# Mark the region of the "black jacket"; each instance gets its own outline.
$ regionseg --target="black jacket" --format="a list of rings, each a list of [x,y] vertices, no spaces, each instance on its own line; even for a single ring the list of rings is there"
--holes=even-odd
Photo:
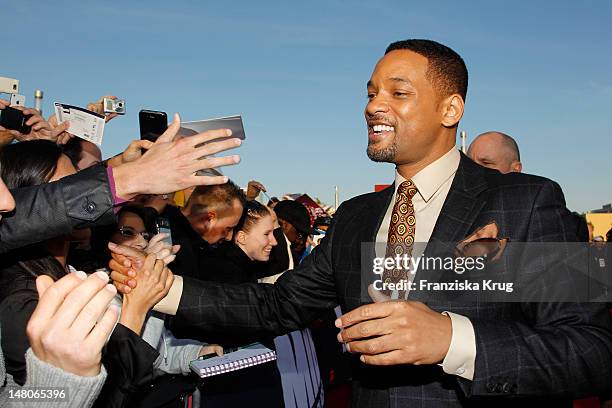
[[[59,236],[68,234],[74,229],[84,228],[116,222],[116,218],[113,210],[113,202],[106,170],[102,165],[97,165],[63,178],[55,182],[10,190],[15,199],[16,209],[8,214],[4,214],[0,223],[0,253]]]
[[[571,397],[607,390],[612,382],[612,324],[604,305],[593,303],[460,303],[432,291],[410,291],[410,298],[425,303],[434,310],[456,312],[470,318],[475,331],[477,349],[473,382],[446,374],[437,366],[411,366],[371,367],[357,362],[353,372],[353,405],[363,407],[430,407],[517,406],[516,396],[522,397],[520,406],[545,406],[537,398],[546,398],[549,405],[571,406]],[[393,194],[393,188],[380,192],[363,195],[344,202],[337,211],[334,222],[319,246],[291,273],[285,274],[273,285],[223,285],[186,279],[177,315],[199,332],[234,332],[285,333],[304,327],[323,311],[339,303],[345,313],[363,304],[362,267],[372,266],[374,251],[362,252],[362,243],[373,242]],[[478,228],[495,220],[500,228],[500,236],[510,237],[512,242],[572,242],[576,240],[575,227],[566,208],[562,191],[556,183],[541,177],[515,173],[503,175],[498,172],[483,168],[462,155],[459,166],[429,242],[458,243]],[[523,277],[535,277],[543,269],[527,269],[515,271]],[[432,282],[450,278],[431,275]],[[550,398],[561,398],[552,403]]]

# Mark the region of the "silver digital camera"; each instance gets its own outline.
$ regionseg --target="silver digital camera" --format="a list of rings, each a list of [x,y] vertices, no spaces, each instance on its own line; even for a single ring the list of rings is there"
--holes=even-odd
[[[115,113],[120,115],[124,115],[125,113],[125,100],[121,100],[117,99],[118,100],[108,98],[104,98],[103,101],[104,113]]]

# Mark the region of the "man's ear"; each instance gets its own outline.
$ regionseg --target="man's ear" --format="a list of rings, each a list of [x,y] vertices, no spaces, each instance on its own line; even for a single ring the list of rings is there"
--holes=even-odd
[[[522,164],[520,161],[516,161],[511,164],[511,171],[514,172],[518,172],[518,173],[522,172]]]
[[[206,212],[201,215],[201,219],[207,226],[208,227],[212,226],[217,220],[218,218],[218,214],[214,211],[209,211],[207,212]]]
[[[442,114],[441,123],[445,127],[450,128],[456,126],[462,118],[464,111],[464,102],[461,96],[457,94],[454,94],[440,101],[440,110]]]

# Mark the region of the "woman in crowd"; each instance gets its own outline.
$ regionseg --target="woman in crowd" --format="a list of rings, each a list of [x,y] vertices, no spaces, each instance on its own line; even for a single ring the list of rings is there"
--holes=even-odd
[[[249,200],[234,231],[233,241],[224,243],[204,260],[200,269],[206,273],[205,280],[226,283],[257,283],[257,274],[261,264],[269,261],[272,250],[277,244],[274,234],[274,220],[271,212],[267,207]],[[275,364],[263,364],[263,365],[209,378],[201,390],[203,396],[202,403],[208,408],[241,406],[262,407],[284,407],[280,375]],[[243,346],[256,340],[273,348],[273,339],[246,337],[241,333],[234,334],[220,336],[214,340],[225,347],[232,346]],[[174,323],[180,326],[180,322],[174,321]]]

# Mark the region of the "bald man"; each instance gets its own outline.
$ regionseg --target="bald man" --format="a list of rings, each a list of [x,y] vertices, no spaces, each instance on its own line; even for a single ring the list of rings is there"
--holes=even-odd
[[[517,172],[522,172],[522,164],[520,161],[520,155],[518,146],[515,140],[511,137],[503,133],[495,131],[492,131],[483,133],[476,137],[469,147],[467,154],[474,161],[482,166],[498,170],[502,173]]]

